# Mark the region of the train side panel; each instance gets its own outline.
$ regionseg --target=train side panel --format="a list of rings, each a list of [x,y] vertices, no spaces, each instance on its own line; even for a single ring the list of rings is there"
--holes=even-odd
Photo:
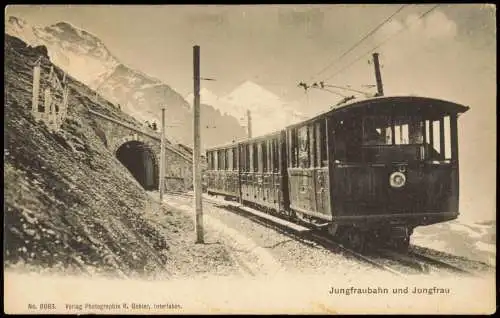
[[[317,218],[328,221],[332,219],[330,204],[330,178],[328,162],[328,139],[326,125],[326,118],[320,118],[319,120],[287,130],[288,175],[288,179],[290,199],[290,208],[303,216]]]
[[[232,147],[212,150],[207,151],[208,168],[205,174],[205,178],[206,180],[208,193],[213,194],[217,194],[232,198],[239,198],[240,194],[240,179],[237,162],[238,148],[235,146]]]
[[[284,181],[282,169],[284,157],[283,148],[282,132],[267,136],[259,137],[241,144],[242,152],[240,159],[245,162],[240,173],[241,179],[241,189],[243,202],[250,203],[275,212],[285,212],[288,197],[285,193],[286,188],[283,184]]]

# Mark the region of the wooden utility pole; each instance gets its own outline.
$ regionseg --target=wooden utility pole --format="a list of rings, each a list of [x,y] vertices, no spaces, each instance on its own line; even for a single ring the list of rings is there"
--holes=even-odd
[[[375,96],[384,96],[383,87],[381,75],[379,61],[379,53],[373,53],[373,60],[374,64],[376,81],[377,87],[377,95]]]
[[[193,165],[193,177],[195,202],[196,222],[196,243],[204,243],[203,226],[202,194],[201,161],[200,127],[200,47],[197,45],[193,47],[193,64],[194,86],[194,116],[193,120],[194,136]]]
[[[164,107],[160,110],[162,111],[161,122],[161,141],[160,162],[159,183],[159,185],[160,202],[162,202],[164,190],[165,170],[165,109]]]
[[[248,138],[252,138],[252,127],[251,114],[250,110],[247,110],[247,130]]]

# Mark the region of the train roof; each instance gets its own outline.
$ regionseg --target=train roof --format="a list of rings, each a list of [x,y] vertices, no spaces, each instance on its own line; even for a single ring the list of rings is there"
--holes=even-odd
[[[364,110],[373,109],[375,106],[381,113],[393,111],[395,105],[397,107],[408,107],[405,111],[414,112],[425,110],[441,113],[462,113],[467,111],[470,107],[440,99],[427,97],[413,96],[382,96],[380,97],[374,97],[350,102],[338,107],[325,111],[306,120],[288,126],[285,128],[291,128],[299,126],[329,115],[336,116],[341,116],[350,113],[364,112]],[[411,108],[407,105],[411,104]]]
[[[236,141],[223,144],[215,146],[213,146],[208,148],[207,147],[205,151],[211,151],[221,149],[226,149],[234,147],[235,147],[243,140],[236,140]]]
[[[206,151],[231,148],[240,144],[249,143],[277,136],[282,130],[302,126],[310,122],[329,115],[335,116],[337,115],[341,116],[347,114],[375,108],[382,113],[392,111],[395,105],[402,108],[411,103],[411,107],[406,110],[416,112],[421,111],[425,108],[426,110],[441,113],[462,113],[467,111],[469,107],[457,103],[435,98],[415,96],[382,96],[352,101],[338,107],[325,111],[310,118],[288,126],[276,131],[264,135],[237,141],[227,144],[208,148]]]
[[[279,135],[282,130],[278,130],[273,132],[262,135],[256,137],[245,139],[241,139],[231,143],[227,143],[222,145],[214,146],[206,149],[206,151],[212,151],[222,149],[226,149],[234,147],[240,144],[250,143],[279,136]]]

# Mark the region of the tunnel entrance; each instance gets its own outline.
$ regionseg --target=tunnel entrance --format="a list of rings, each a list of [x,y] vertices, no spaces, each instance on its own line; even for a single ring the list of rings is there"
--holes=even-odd
[[[131,173],[138,182],[142,185],[145,190],[154,190],[158,188],[158,164],[156,161],[153,151],[145,143],[138,141],[129,141],[119,147],[116,153],[118,159]]]

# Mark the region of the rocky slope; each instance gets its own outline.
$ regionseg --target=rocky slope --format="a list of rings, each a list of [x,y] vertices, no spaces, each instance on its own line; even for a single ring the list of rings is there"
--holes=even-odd
[[[176,264],[190,264],[191,272],[207,272],[213,270],[213,263],[207,263],[211,258],[207,255],[225,255],[226,251],[220,246],[197,247],[182,233],[191,233],[194,227],[191,219],[162,209],[140,186],[106,147],[99,131],[88,112],[89,108],[137,124],[133,119],[123,113],[112,104],[102,99],[97,104],[89,95],[93,91],[70,77],[70,95],[68,115],[60,132],[51,133],[43,123],[37,123],[31,114],[32,65],[42,55],[42,73],[48,74],[51,64],[45,47],[30,47],[17,38],[6,35],[4,46],[5,57],[4,152],[4,263],[7,268],[27,267],[43,271],[62,270],[66,272],[95,273],[126,276],[175,275]],[[170,253],[171,249],[186,251],[182,254]],[[161,215],[161,219],[148,217],[153,214]],[[48,80],[46,75],[42,79],[42,84]]]
[[[192,145],[193,141],[192,132],[192,110],[186,100],[170,86],[137,70],[132,69],[125,65],[109,51],[103,42],[96,36],[78,28],[66,22],[62,22],[44,27],[33,26],[18,17],[9,17],[6,23],[6,33],[13,35],[32,45],[45,45],[48,49],[48,55],[54,63],[113,103],[120,105],[121,109],[141,122],[152,122],[161,123],[161,108],[166,106],[166,133],[177,143]],[[219,133],[215,134],[205,126],[201,126],[203,148],[227,142],[231,139],[221,132],[231,131],[231,134],[240,137],[245,137],[245,129],[241,127],[236,119],[230,116],[223,116],[214,110],[212,106],[206,105],[201,113],[202,119],[207,122],[218,122]]]

